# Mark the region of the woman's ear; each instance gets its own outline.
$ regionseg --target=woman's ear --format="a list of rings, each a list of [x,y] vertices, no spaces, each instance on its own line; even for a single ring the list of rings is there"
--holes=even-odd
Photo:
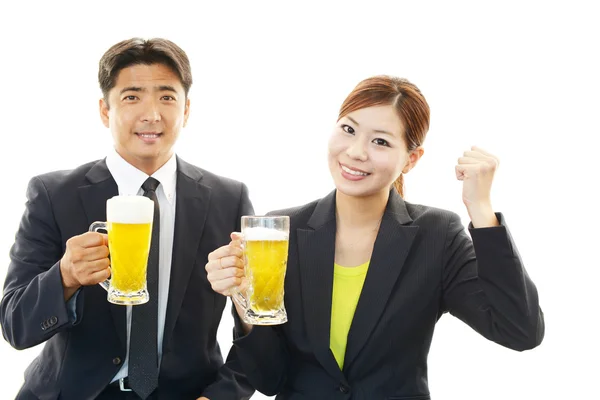
[[[410,151],[408,159],[402,171],[404,174],[408,173],[411,169],[415,167],[417,163],[423,155],[424,153],[424,149],[422,146],[418,146],[418,147]]]

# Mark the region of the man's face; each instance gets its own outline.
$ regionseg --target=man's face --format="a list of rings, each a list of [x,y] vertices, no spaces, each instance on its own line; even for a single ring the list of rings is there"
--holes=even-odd
[[[150,175],[161,167],[173,155],[173,147],[181,130],[186,124],[189,113],[189,101],[186,97],[182,84],[177,74],[168,66],[161,64],[137,64],[122,69],[118,74],[115,86],[108,92],[108,104],[104,99],[100,99],[100,113],[103,124],[111,130],[116,151],[129,163]]]

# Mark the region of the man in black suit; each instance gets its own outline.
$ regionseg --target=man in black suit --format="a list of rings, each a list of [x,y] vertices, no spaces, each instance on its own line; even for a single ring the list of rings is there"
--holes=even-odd
[[[188,91],[192,83],[189,61],[184,51],[172,42],[162,39],[143,40],[135,38],[113,45],[100,60],[99,81],[103,94],[100,104],[100,118],[113,135],[114,149],[105,159],[88,163],[73,170],[53,172],[35,177],[28,184],[26,209],[10,253],[11,261],[5,283],[0,312],[3,335],[14,348],[24,349],[46,342],[42,352],[27,369],[24,384],[16,399],[213,399],[248,399],[254,392],[241,372],[233,349],[224,364],[216,338],[217,330],[227,298],[212,291],[204,269],[209,251],[229,242],[229,232],[239,230],[240,216],[254,213],[245,184],[215,175],[187,163],[174,155],[173,146],[189,115]],[[110,304],[102,287],[97,284],[110,277],[110,261],[106,235],[87,231],[92,222],[106,220],[106,200],[117,195],[146,195],[155,201],[155,220],[157,240],[153,240],[151,254],[157,254],[156,271],[158,282],[154,290],[149,287],[151,302],[133,307]]]

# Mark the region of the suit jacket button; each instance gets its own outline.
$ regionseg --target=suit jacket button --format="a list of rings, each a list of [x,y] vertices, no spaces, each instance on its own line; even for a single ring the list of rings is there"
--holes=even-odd
[[[346,385],[342,383],[339,387],[339,391],[344,394],[346,394],[350,392],[350,388]]]
[[[45,321],[40,324],[42,330],[46,330],[47,328],[46,322]]]
[[[57,323],[58,321],[57,317],[56,316],[52,316],[50,319],[50,323],[53,325]]]
[[[112,361],[114,365],[120,365],[122,360],[121,359],[120,357],[114,357]]]

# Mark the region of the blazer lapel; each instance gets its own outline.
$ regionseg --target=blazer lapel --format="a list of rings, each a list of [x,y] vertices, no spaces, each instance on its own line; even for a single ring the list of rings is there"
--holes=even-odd
[[[173,251],[170,282],[163,343],[163,350],[167,346],[180,310],[194,265],[198,248],[206,220],[211,192],[210,188],[201,184],[202,174],[199,170],[186,163],[178,157],[177,162],[178,168],[177,181],[176,208]]]
[[[90,169],[86,175],[86,178],[91,184],[79,187],[78,190],[87,219],[89,225],[97,221],[106,221],[106,201],[112,197],[118,195],[118,187],[107,167],[105,160],[101,160]],[[109,303],[111,313],[116,330],[123,346],[125,348],[127,344],[126,331],[126,307],[119,305]],[[97,290],[104,290],[97,285]]]
[[[344,365],[344,372],[348,369],[365,345],[376,326],[385,308],[394,287],[397,281],[418,229],[418,226],[404,226],[412,222],[403,199],[392,189],[375,243],[369,267],[348,336]]]
[[[315,356],[329,374],[337,380],[345,380],[330,349],[330,329],[332,297],[336,223],[335,216],[335,191],[318,203],[308,223],[309,229],[297,229],[300,278],[305,324],[308,337],[314,351]]]

